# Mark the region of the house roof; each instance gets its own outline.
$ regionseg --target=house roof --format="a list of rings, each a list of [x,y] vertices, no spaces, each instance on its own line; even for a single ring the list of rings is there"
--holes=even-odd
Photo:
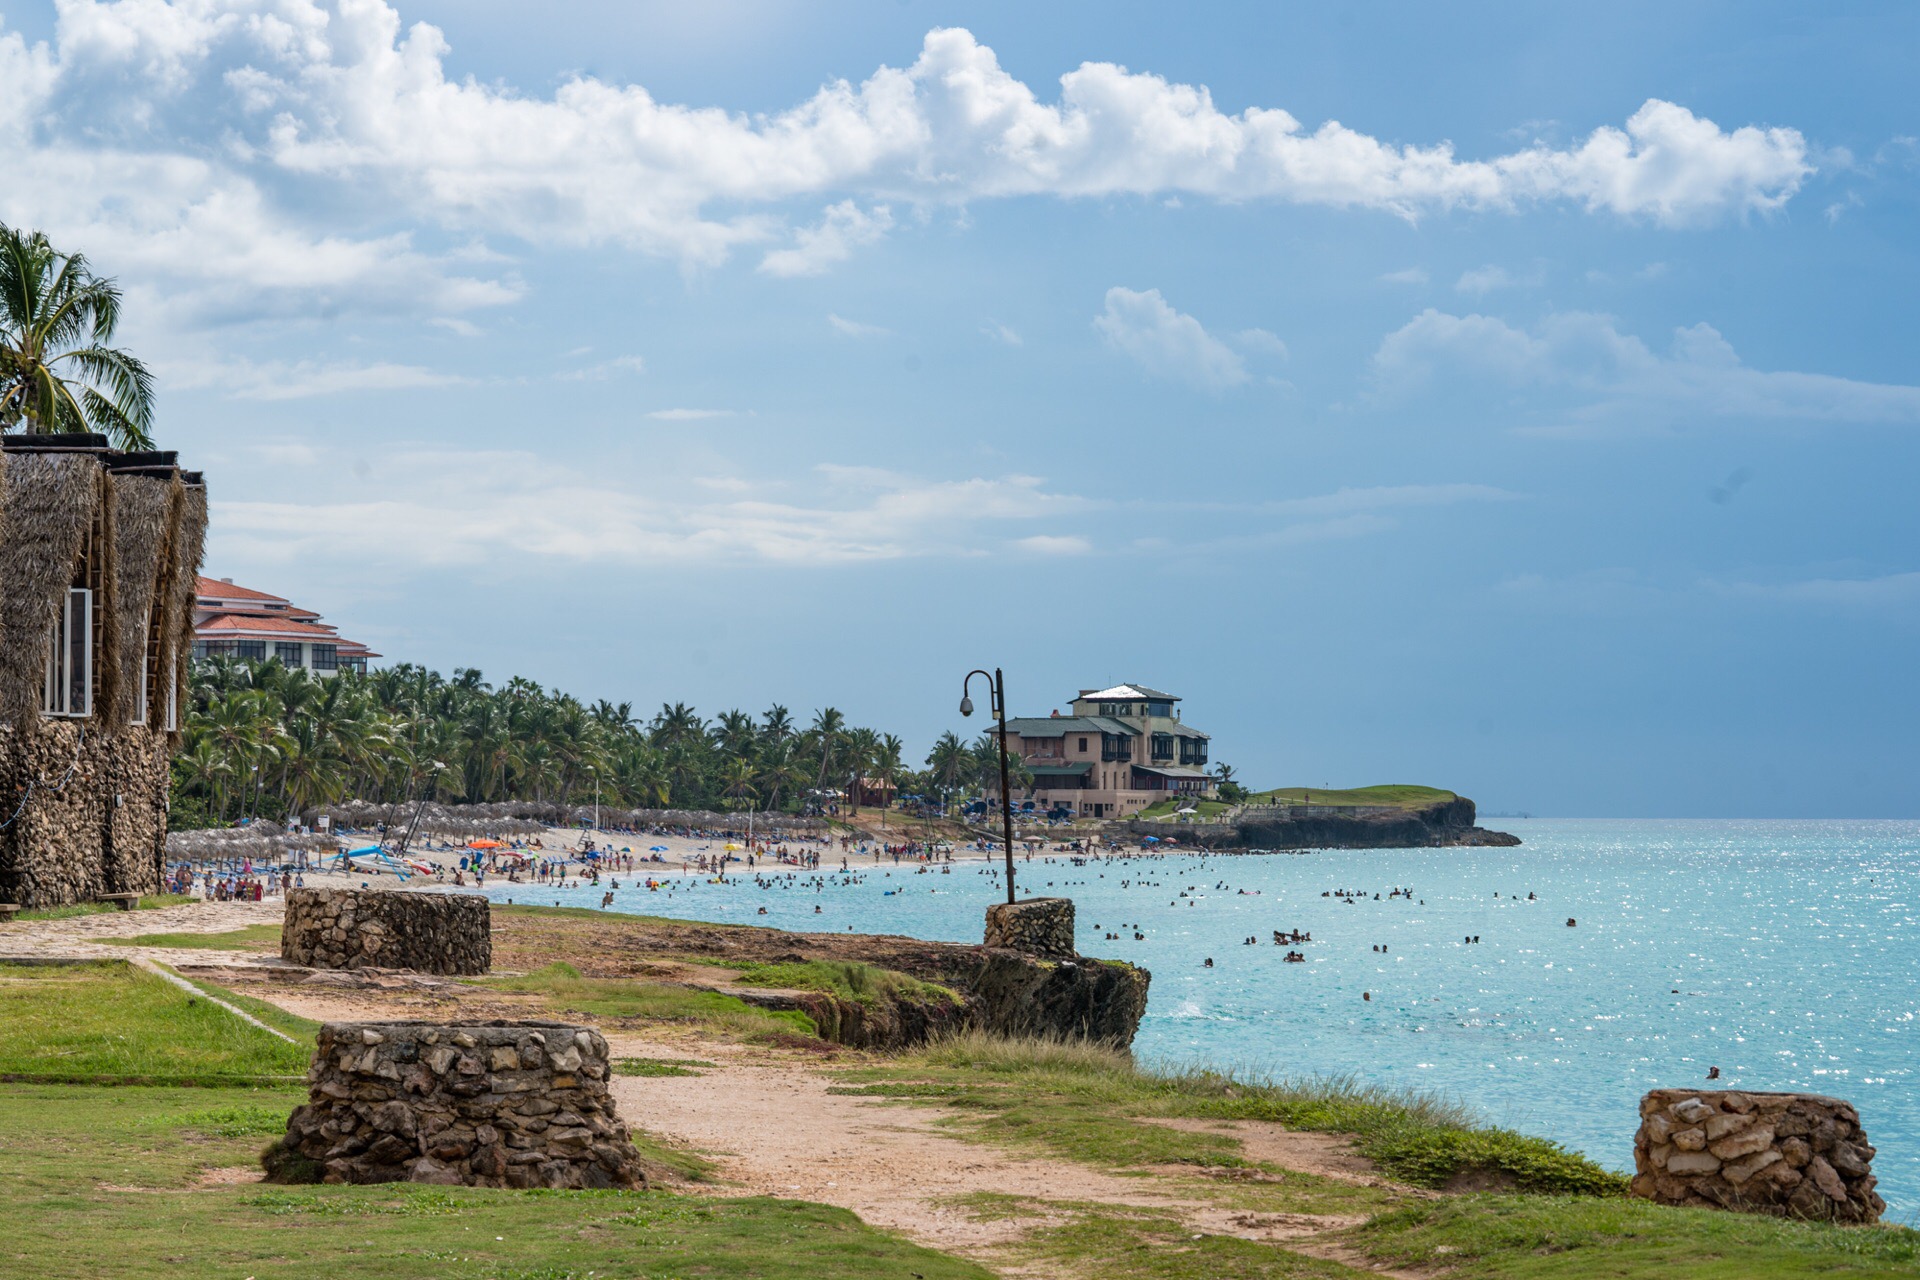
[[[1143,686],[1127,684],[1123,684],[1100,690],[1081,690],[1077,700],[1149,700],[1174,702],[1181,700],[1179,697]]]
[[[1133,767],[1139,771],[1169,778],[1184,779],[1208,779],[1212,777],[1206,771],[1188,767],[1136,765]]]
[[[284,617],[265,619],[255,615],[221,613],[195,625],[196,638],[249,639],[299,641],[334,644],[341,655],[375,657],[380,656],[362,644],[342,638],[332,627]]]
[[[1139,736],[1139,731],[1119,721],[1106,717],[1090,716],[1086,717],[1049,717],[1015,718],[1008,721],[1008,733],[1027,738],[1062,738],[1069,733],[1092,733],[1096,732]]]
[[[196,596],[203,598],[242,602],[290,604],[287,599],[249,588],[237,586],[229,581],[220,580],[198,575],[196,585]]]

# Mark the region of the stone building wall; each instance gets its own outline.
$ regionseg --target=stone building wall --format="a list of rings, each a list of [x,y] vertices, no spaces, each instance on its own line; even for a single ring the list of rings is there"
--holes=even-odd
[[[390,968],[437,974],[485,974],[491,966],[490,902],[480,894],[351,889],[297,888],[288,892],[282,935],[282,955],[289,963],[329,969]]]
[[[204,510],[204,490],[179,472],[171,454],[116,454],[97,437],[6,437],[0,452],[0,901],[31,907],[61,906],[111,893],[156,893],[161,888],[170,784],[168,758],[178,736],[165,729],[166,671],[150,689],[147,722],[136,724],[139,682],[154,641],[161,654],[185,653],[191,644],[191,612],[184,619],[160,598],[199,568],[201,539],[185,527]],[[42,714],[41,693],[53,623],[67,589],[82,582],[94,589],[91,714],[75,719]]]
[[[261,1156],[270,1181],[362,1184],[400,1181],[513,1188],[644,1188],[648,1178],[608,1089],[608,1042],[591,1029],[546,1022],[480,1024],[328,1023],[321,1028],[308,1077],[310,1100],[291,1114],[285,1135]]]
[[[1666,1204],[1723,1208],[1785,1216],[1853,1222],[1876,1222],[1884,1209],[1870,1165],[1875,1152],[1861,1128],[1856,1110],[1843,1100],[1808,1094],[1665,1089],[1649,1092],[1641,1102],[1642,1123],[1636,1137],[1632,1194]]]
[[[984,944],[1048,958],[1069,959],[1076,956],[1074,902],[1064,898],[1035,898],[1012,903],[999,903],[988,908]]]

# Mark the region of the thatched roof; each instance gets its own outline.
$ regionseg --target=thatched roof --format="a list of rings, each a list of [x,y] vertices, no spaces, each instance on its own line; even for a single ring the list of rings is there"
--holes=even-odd
[[[518,802],[445,806],[436,802],[383,805],[359,799],[317,807],[304,815],[310,823],[325,815],[337,827],[369,828],[385,823],[397,828],[411,824],[416,806],[421,808],[418,832],[422,835],[461,836],[535,834],[550,826],[569,826],[594,820],[592,805],[567,806]],[[747,814],[675,809],[624,809],[602,806],[598,816],[602,827],[675,827],[744,830],[748,824]],[[822,819],[763,813],[754,816],[753,823],[756,832],[816,832],[826,829]]]
[[[5,471],[4,525],[0,525],[0,635],[8,642],[0,648],[0,722],[25,724],[40,704],[49,643],[65,591],[71,586],[86,533],[101,499],[105,479],[97,456],[83,452],[22,453],[8,455]]]
[[[170,833],[167,838],[166,857],[170,860],[193,860],[198,861],[250,857],[258,861],[277,861],[297,850],[330,856],[338,851],[338,843],[331,835],[290,835],[273,822],[257,822],[242,828],[214,829]]]
[[[113,572],[111,578],[116,667],[109,698],[102,699],[112,723],[125,723],[134,715],[149,636],[151,611],[156,606],[156,591],[163,576],[161,558],[168,551],[176,480],[144,475],[116,475],[112,479]],[[165,691],[157,689],[149,691],[159,700]]]

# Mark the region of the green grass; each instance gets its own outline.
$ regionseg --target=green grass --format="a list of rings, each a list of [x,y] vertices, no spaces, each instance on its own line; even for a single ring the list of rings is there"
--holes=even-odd
[[[265,1023],[303,1042],[310,1042],[315,1039],[321,1026],[319,1022],[290,1013],[274,1004],[225,986],[185,975],[178,975],[200,990],[234,1005]]]
[[[713,1200],[669,1193],[507,1191],[403,1185],[285,1188],[258,1184],[187,1189],[204,1168],[253,1164],[268,1116],[284,1117],[304,1096],[296,1091],[19,1086],[0,1091],[0,1193],[11,1213],[0,1238],[0,1274],[48,1280],[176,1280],[203,1277],[386,1280],[585,1280],[586,1276],[643,1280],[878,1280],[991,1280],[980,1267],[877,1232],[840,1208],[762,1197]]]
[[[234,950],[254,952],[279,950],[281,942],[281,926],[277,924],[256,924],[232,931],[205,933],[155,933],[98,939],[105,944],[182,949]]]
[[[668,1059],[640,1057],[614,1059],[613,1068],[616,1074],[643,1078],[694,1077],[704,1075],[706,1070],[718,1069],[718,1064],[696,1059]]]
[[[569,964],[555,963],[519,977],[480,979],[477,983],[497,990],[540,996],[554,1011],[620,1021],[684,1023],[719,1034],[761,1043],[801,1036],[817,1040],[816,1023],[802,1012],[760,1009],[732,996],[671,984],[629,979],[585,978]]]
[[[737,964],[724,961],[710,962],[739,971],[741,985],[789,990],[811,990],[828,992],[855,1003],[866,1005],[889,999],[960,1005],[963,999],[950,988],[919,980],[895,971],[858,961],[813,960],[809,961]]]
[[[1548,1280],[1623,1276],[1683,1276],[1691,1280],[1815,1280],[1819,1277],[1906,1276],[1920,1275],[1920,1233],[1901,1228],[1851,1228],[1705,1210],[1680,1210],[1631,1199],[1498,1196],[1470,1196],[1393,1209],[1346,1234],[1347,1241],[1383,1262],[1400,1267],[1447,1267],[1451,1276]]]
[[[306,1046],[291,1045],[153,976],[116,961],[70,966],[0,966],[0,1080],[128,1082],[209,1085],[269,1082],[303,1075],[311,1057]]]
[[[1126,1054],[1083,1043],[1004,1039],[964,1033],[889,1063],[849,1073],[868,1093],[937,1102],[965,1110],[981,1137],[1119,1169],[1158,1164],[1229,1167],[1246,1163],[1227,1134],[1186,1132],[1151,1123],[1155,1117],[1276,1122],[1290,1129],[1352,1135],[1357,1151],[1394,1179],[1416,1186],[1442,1187],[1460,1174],[1493,1174],[1523,1191],[1600,1195],[1622,1195],[1626,1180],[1545,1139],[1478,1125],[1470,1112],[1432,1098],[1360,1085],[1350,1080],[1269,1081],[1206,1070],[1159,1072],[1142,1069]]]
[[[1249,804],[1293,804],[1310,803],[1314,806],[1423,808],[1456,799],[1456,793],[1446,790],[1407,784],[1386,784],[1353,789],[1293,788],[1276,788],[1249,795]]]
[[[17,921],[58,920],[119,911],[120,907],[113,903],[87,902],[58,907],[23,910],[14,917]],[[156,894],[142,897],[136,910],[156,910],[193,903],[200,900],[190,895]]]

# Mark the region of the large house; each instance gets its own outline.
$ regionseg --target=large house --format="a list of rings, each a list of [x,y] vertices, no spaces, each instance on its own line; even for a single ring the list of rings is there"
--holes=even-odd
[[[369,659],[381,656],[360,643],[344,639],[316,613],[295,606],[284,598],[234,584],[230,578],[212,579],[200,575],[196,583],[193,656],[198,659],[221,655],[260,662],[273,657],[288,667],[299,667],[327,677],[346,667],[364,673]]]
[[[1100,818],[1125,817],[1172,795],[1200,796],[1215,791],[1215,780],[1207,773],[1209,736],[1181,722],[1175,695],[1125,683],[1110,688],[1082,690],[1070,705],[1070,715],[1055,711],[1046,718],[1016,718],[1008,720],[1008,748],[1022,757],[1034,784],[1015,800],[1032,801],[1036,810],[1069,809],[1074,815]]]

